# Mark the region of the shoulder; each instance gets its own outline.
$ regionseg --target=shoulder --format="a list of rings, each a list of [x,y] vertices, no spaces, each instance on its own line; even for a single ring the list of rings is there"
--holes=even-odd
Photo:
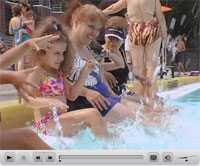
[[[15,29],[19,27],[20,23],[20,18],[17,17],[13,17],[10,21],[10,26]]]
[[[13,22],[19,22],[21,19],[21,17],[14,17],[10,20]]]
[[[10,24],[14,24],[12,23],[16,22],[16,18],[14,16],[12,19],[11,17]]]

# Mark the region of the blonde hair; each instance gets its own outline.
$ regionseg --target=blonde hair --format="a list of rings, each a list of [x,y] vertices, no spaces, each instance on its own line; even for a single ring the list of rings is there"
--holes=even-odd
[[[67,26],[71,27],[73,21],[90,22],[100,23],[101,26],[104,27],[106,20],[106,18],[103,12],[95,6],[91,4],[80,5],[82,4],[77,0],[73,0],[70,4],[68,8],[65,13],[65,16],[64,21]]]

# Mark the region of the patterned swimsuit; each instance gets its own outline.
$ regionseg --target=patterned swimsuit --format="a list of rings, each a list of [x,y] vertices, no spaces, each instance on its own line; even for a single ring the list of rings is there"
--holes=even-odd
[[[44,80],[40,82],[39,89],[40,95],[43,97],[49,97],[60,96],[64,96],[65,94],[64,77],[65,76],[61,73],[60,73],[58,78],[56,78],[49,76],[45,77],[45,79]],[[33,127],[35,128],[42,133],[46,135],[47,133],[47,128],[46,126],[48,122],[54,119],[54,117],[53,113],[49,111],[38,121],[33,123]],[[57,114],[57,116],[60,116],[62,113],[58,111]]]

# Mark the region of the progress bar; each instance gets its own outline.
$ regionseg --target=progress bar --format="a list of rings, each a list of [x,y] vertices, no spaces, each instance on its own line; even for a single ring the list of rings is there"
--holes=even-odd
[[[92,165],[97,164],[97,163],[101,165],[109,164],[112,165],[131,165],[134,163],[140,163],[144,162],[145,156],[143,155],[108,155],[89,155],[91,156],[85,155],[73,155],[75,156],[69,155],[59,155],[59,162],[64,163],[75,165],[77,164]]]

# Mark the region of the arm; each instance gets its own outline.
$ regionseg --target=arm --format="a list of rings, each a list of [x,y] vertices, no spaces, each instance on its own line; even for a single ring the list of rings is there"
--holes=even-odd
[[[68,99],[73,101],[79,96],[80,96],[82,89],[89,74],[94,67],[95,65],[95,63],[91,62],[87,62],[85,66],[80,73],[79,79],[73,84],[70,85],[69,81],[65,80],[65,86],[67,97]]]
[[[39,138],[37,134],[30,129],[26,128],[19,128],[16,130],[17,129],[4,130],[2,131],[1,129],[0,136],[1,140],[0,145],[0,149],[3,150],[15,149],[22,150],[48,150],[53,149],[46,144]],[[32,141],[29,140],[31,139]]]
[[[104,76],[104,72],[102,68],[101,73],[101,77],[103,80],[104,84],[106,84],[110,93],[111,96],[116,96],[116,95],[111,88],[111,86],[109,85],[107,80],[106,80]]]
[[[160,0],[156,0],[156,15],[158,19],[161,29],[161,35],[163,39],[166,39],[167,37],[167,28],[165,18],[163,14],[161,9],[161,5]]]
[[[84,87],[83,86],[81,92],[80,96],[82,96],[86,98],[92,105],[93,107],[98,109],[101,110],[105,110],[109,108],[107,107],[111,104],[110,103],[105,97],[101,95],[98,91],[94,90]]]
[[[16,73],[17,72],[13,71],[0,70],[0,84],[8,84],[12,83],[15,77]]]
[[[35,70],[37,69],[35,68],[29,68],[31,69],[22,70],[17,72],[15,71],[0,71],[0,84],[10,84],[14,85],[16,89],[17,89],[19,93],[24,99],[28,101],[28,96],[30,95],[29,91],[24,87],[27,86],[31,87],[35,89],[38,87],[32,83],[26,81],[26,79],[30,74],[31,73]]]
[[[184,52],[186,49],[185,43],[186,42],[182,41],[182,48]]]
[[[0,68],[5,68],[11,64],[12,64],[18,61],[22,56],[26,54],[30,54],[31,50],[29,49],[27,48],[29,48],[27,44],[27,42],[25,42],[17,46],[10,49],[1,55],[0,62]]]
[[[16,62],[22,57],[25,55],[29,55],[34,53],[35,51],[39,51],[40,49],[47,48],[48,42],[59,39],[58,38],[58,36],[51,35],[47,35],[39,38],[34,38],[26,41],[17,46],[10,49],[1,55],[0,62],[0,68],[5,68],[10,65]]]
[[[119,0],[119,1],[113,4],[107,8],[102,11],[107,15],[110,15],[118,12],[127,7],[127,5],[126,0]]]
[[[20,28],[21,24],[21,19],[14,17],[13,17],[10,22],[9,25],[9,32],[12,36],[13,34],[13,30],[18,29]]]
[[[12,35],[13,35],[12,22],[12,18],[9,24],[9,34]]]
[[[27,20],[23,22],[25,23],[23,24],[30,25],[28,24],[33,24],[33,20]]]
[[[105,71],[104,72],[104,76],[111,88],[112,88],[116,87],[118,82],[117,81],[113,74],[109,72]]]
[[[35,24],[34,20],[28,20],[23,23],[29,28],[29,29],[33,31],[35,28]]]
[[[23,86],[23,84],[34,85],[31,87],[35,87],[34,84],[32,84],[25,81],[27,80],[25,80],[27,76],[35,70],[37,69],[35,68],[31,68],[29,69],[28,69],[20,71],[12,71],[4,70],[0,70],[0,84],[12,84],[17,87]]]

